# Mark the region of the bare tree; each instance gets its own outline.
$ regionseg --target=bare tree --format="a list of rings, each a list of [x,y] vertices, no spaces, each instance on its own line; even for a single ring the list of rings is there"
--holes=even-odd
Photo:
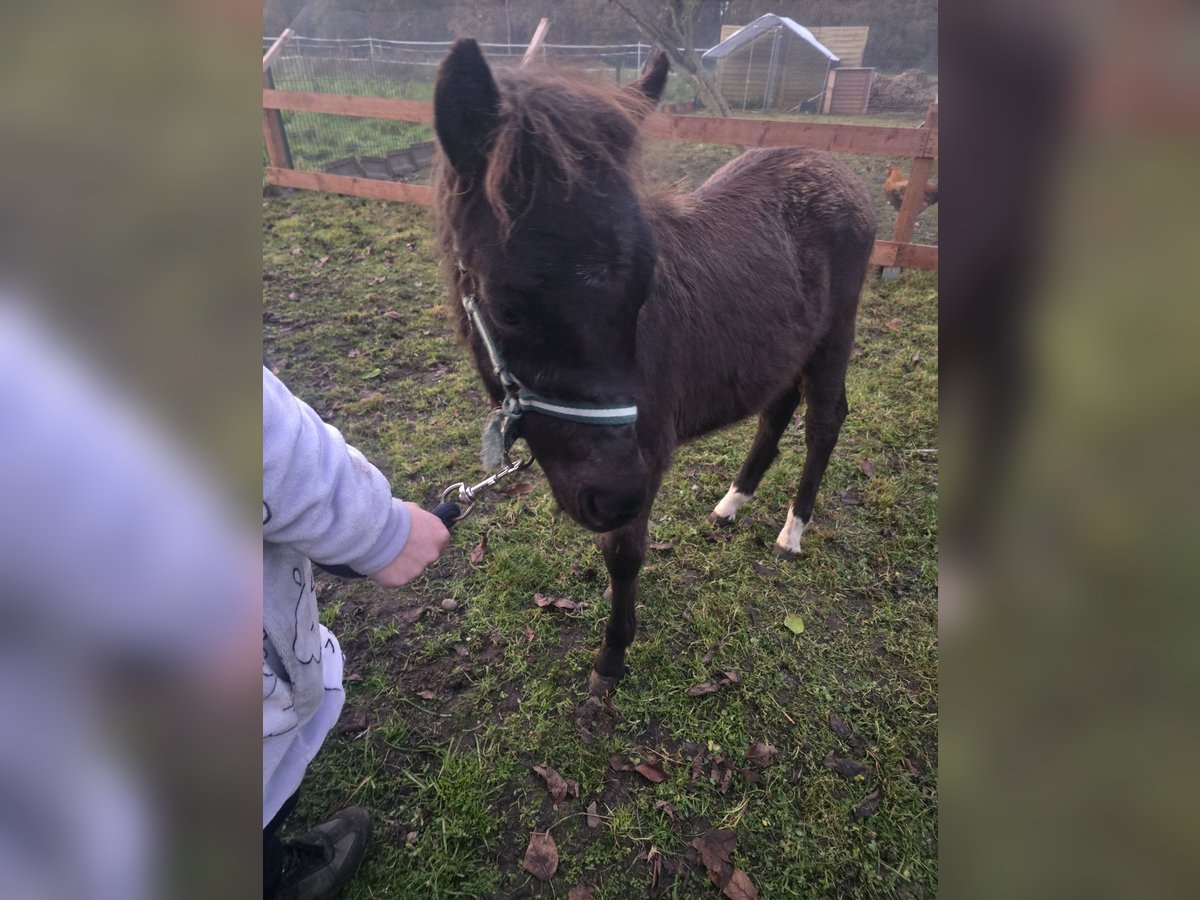
[[[648,37],[663,48],[677,68],[683,71],[692,82],[705,107],[725,117],[731,116],[732,112],[712,76],[705,68],[695,46],[696,21],[704,6],[704,0],[611,0],[615,5],[627,14]]]

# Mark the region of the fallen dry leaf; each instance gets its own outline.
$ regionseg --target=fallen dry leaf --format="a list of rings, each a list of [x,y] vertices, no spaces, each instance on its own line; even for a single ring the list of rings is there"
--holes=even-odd
[[[771,763],[774,756],[778,753],[778,749],[766,743],[760,742],[752,746],[746,755],[748,760],[756,765],[760,768],[767,768]]]
[[[413,624],[421,619],[427,612],[429,608],[421,606],[408,609],[401,613],[399,617],[403,624]]]
[[[344,717],[344,721],[338,726],[338,732],[343,735],[353,735],[358,734],[366,730],[368,723],[365,711],[356,709],[350,710]]]
[[[319,258],[315,264],[314,268],[320,268],[331,258],[327,255],[326,255]]]
[[[485,534],[474,548],[470,551],[469,560],[472,564],[478,565],[484,560],[488,545],[488,536]]]
[[[579,798],[579,786],[576,780],[563,778],[558,772],[549,766],[535,765],[532,770],[544,779],[555,805],[561,802],[569,795]]]
[[[588,806],[586,819],[588,828],[597,828],[601,824],[601,820],[598,814],[598,807],[596,801],[592,801]]]
[[[651,870],[651,882],[650,889],[651,895],[656,894],[662,865],[662,854],[656,847],[652,845],[645,855],[648,864]]]
[[[747,783],[756,784],[762,782],[762,777],[760,773],[754,769],[749,767],[745,767],[740,770],[740,774]]]
[[[719,777],[716,782],[716,786],[719,793],[723,795],[727,793],[730,789],[734,772],[732,768],[727,766],[715,766],[714,771],[719,773]]]
[[[609,757],[609,764],[611,769],[616,772],[632,771],[633,766],[629,760],[624,756],[620,754],[614,754]]]
[[[729,880],[722,888],[723,894],[731,900],[757,900],[757,892],[748,876],[743,870],[735,868]]]
[[[673,544],[670,542],[655,542],[647,545],[650,549],[660,551],[669,551],[673,549]]]
[[[533,832],[522,862],[522,866],[535,877],[547,882],[553,876],[557,870],[559,859],[557,846],[549,833]]]
[[[403,314],[394,309],[389,309],[381,314],[385,317],[398,321],[403,321],[404,318]]]
[[[893,318],[884,323],[884,326],[897,333],[901,328],[903,322],[898,318]]]
[[[864,459],[859,461],[858,465],[864,476],[870,477],[873,475],[874,471],[873,463],[869,460]]]
[[[573,611],[584,609],[588,605],[585,603],[579,603],[566,598],[549,597],[536,592],[534,596],[534,601],[537,606],[541,608],[548,607]]]
[[[568,900],[595,900],[594,895],[590,888],[581,885],[572,888],[568,895]]]
[[[860,818],[866,818],[873,814],[879,807],[881,800],[881,791],[878,789],[872,792],[857,805],[854,811],[855,815]]]
[[[852,731],[847,723],[841,717],[834,713],[830,713],[829,718],[829,724],[830,728],[836,735],[844,740],[849,740],[852,734]]]
[[[414,846],[417,841],[419,837],[419,833],[415,831],[410,831],[406,836],[406,846]]]
[[[739,675],[735,672],[729,671],[724,671],[722,679],[716,682],[706,682],[689,688],[686,692],[688,696],[695,697],[713,693],[719,690],[723,687],[729,684],[738,684],[741,680]]]
[[[855,733],[848,724],[835,713],[831,713],[829,717],[829,724],[832,731],[838,736],[848,743],[854,752],[860,754],[866,750],[866,744],[862,737]]]
[[[824,760],[824,765],[846,778],[853,779],[863,776],[868,768],[865,764],[854,760],[838,757],[830,750]]]
[[[918,760],[906,756],[904,759],[905,767],[913,777],[919,777],[924,774],[924,768]]]
[[[668,817],[673,819],[677,810],[675,806],[664,800],[659,799],[653,805],[654,809],[664,812]]]
[[[860,357],[864,355],[865,351],[863,347],[857,344],[854,344],[852,350],[852,355],[855,357]]]
[[[730,856],[735,846],[736,834],[730,829],[718,829],[704,834],[693,840],[692,845],[697,851],[701,862],[708,871],[713,883],[719,886],[728,881],[732,875],[732,867],[730,863]]]
[[[845,490],[839,493],[840,502],[844,505],[851,506],[857,506],[862,505],[862,499],[858,492],[853,490]]]
[[[416,692],[416,696],[420,697],[427,700],[432,700],[436,699],[436,693],[431,690],[422,690]]]
[[[723,894],[731,900],[757,900],[757,893],[747,874],[743,870],[733,867],[730,861],[736,838],[735,833],[729,829],[719,829],[696,838],[692,843],[708,873],[713,884],[721,888]]]
[[[691,772],[690,781],[695,782],[702,772],[706,751],[704,747],[700,747],[693,759],[691,765]]]
[[[701,662],[706,665],[712,662],[720,645],[718,644],[713,644],[709,649],[702,657]]]
[[[643,762],[634,767],[634,770],[648,780],[654,783],[661,783],[667,778],[662,768],[654,764],[647,762]]]
[[[524,633],[526,637],[528,642],[531,643],[535,640],[535,634],[533,630],[528,625],[524,625]]]

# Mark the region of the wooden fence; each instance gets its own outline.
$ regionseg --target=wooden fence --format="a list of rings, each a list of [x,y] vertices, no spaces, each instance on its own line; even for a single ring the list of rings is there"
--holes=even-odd
[[[913,158],[909,188],[899,211],[892,239],[876,241],[870,264],[938,270],[938,246],[912,243],[913,229],[924,200],[924,187],[938,152],[937,104],[932,105],[924,125],[916,128],[813,122],[652,114],[645,127],[649,136],[662,139],[759,147],[796,146],[839,152]],[[432,190],[429,186],[293,169],[287,156],[280,111],[287,110],[425,123],[433,123],[432,102],[320,93],[281,91],[263,87],[263,128],[268,161],[266,180],[273,185],[432,206]]]

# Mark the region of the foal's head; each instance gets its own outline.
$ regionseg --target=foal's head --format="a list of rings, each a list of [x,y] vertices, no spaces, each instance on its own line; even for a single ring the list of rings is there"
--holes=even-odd
[[[652,286],[655,256],[654,242],[640,209],[630,169],[639,125],[661,93],[668,72],[665,54],[656,59],[639,82],[623,88],[564,73],[490,68],[473,40],[458,41],[440,68],[435,97],[435,127],[443,154],[436,182],[443,246],[465,293],[472,292],[512,374],[524,387],[552,400],[609,406],[638,403],[635,344],[638,313]],[[651,501],[648,468],[636,441],[636,424],[608,425],[581,424],[528,411],[519,421],[520,432],[545,470],[558,503],[584,527],[605,532],[635,519]],[[472,346],[494,400],[503,394],[477,339]]]

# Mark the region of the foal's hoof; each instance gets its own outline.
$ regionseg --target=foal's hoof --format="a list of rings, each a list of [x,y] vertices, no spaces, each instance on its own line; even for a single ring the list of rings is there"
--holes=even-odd
[[[611,582],[604,591],[602,596],[605,601],[611,602],[613,595],[613,588]]]
[[[793,550],[790,548],[776,543],[774,546],[774,552],[777,557],[783,559],[794,559],[799,558],[801,554],[799,550]]]
[[[707,520],[709,523],[719,527],[727,527],[734,524],[735,518],[731,516],[729,517],[719,515],[715,511],[708,513]]]
[[[589,694],[591,698],[601,698],[613,691],[620,680],[620,676],[614,677],[606,676],[602,675],[593,669],[589,677]]]

